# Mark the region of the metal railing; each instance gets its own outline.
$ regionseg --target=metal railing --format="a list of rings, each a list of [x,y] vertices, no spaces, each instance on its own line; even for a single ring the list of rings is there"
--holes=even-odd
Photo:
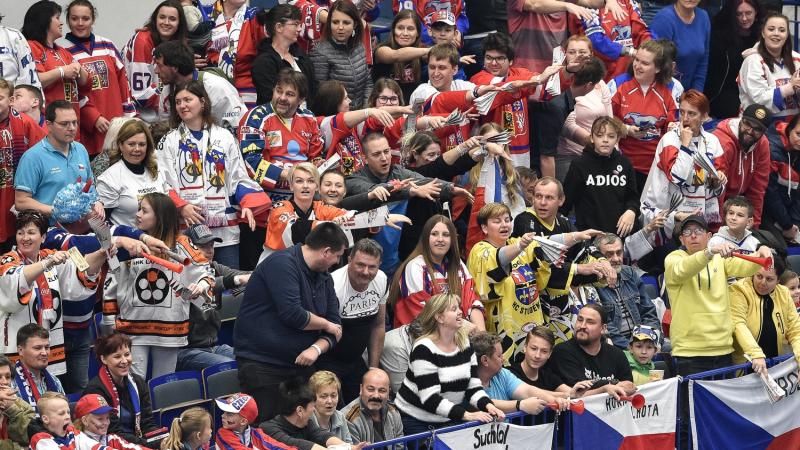
[[[521,412],[511,413],[506,416],[508,422],[520,425],[534,425],[556,421],[556,430],[553,441],[553,449],[572,449],[572,412],[562,412],[563,422],[556,420],[556,415],[549,410],[534,416]],[[364,449],[371,450],[385,449],[398,450],[402,448],[409,450],[429,449],[433,447],[432,440],[435,435],[481,426],[482,422],[467,422],[460,424],[372,444]],[[687,387],[689,380],[713,380],[730,378],[743,375],[751,372],[751,363],[745,363],[690,375],[682,378],[679,385],[679,392]],[[678,400],[676,430],[676,448],[681,449],[681,428],[683,403],[679,394]],[[771,367],[795,356],[789,354],[766,360],[767,366]],[[691,427],[687,427],[689,433],[687,438],[688,448],[691,448]],[[563,424],[563,433],[557,429]]]

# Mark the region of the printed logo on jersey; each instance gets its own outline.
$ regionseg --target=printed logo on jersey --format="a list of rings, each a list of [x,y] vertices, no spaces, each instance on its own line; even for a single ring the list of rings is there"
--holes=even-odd
[[[623,118],[623,122],[627,124],[631,124],[646,130],[645,136],[639,139],[643,141],[650,141],[658,139],[661,133],[658,124],[666,120],[665,116],[656,117],[654,116],[645,115],[635,112],[628,112]]]
[[[106,63],[103,59],[84,63],[84,67],[88,71],[92,81],[92,90],[101,90],[109,87],[109,71]]]
[[[280,131],[267,131],[265,137],[266,142],[268,143],[268,147],[283,147],[282,140],[282,136]]]
[[[53,310],[57,316],[53,320],[48,323],[42,322],[42,326],[50,330],[54,329],[61,319],[63,311],[62,310],[62,302],[59,291],[55,289],[46,288],[52,297]],[[42,302],[32,300],[29,302],[31,323],[37,323],[41,313],[40,307]],[[47,278],[48,283],[55,283],[58,278],[54,275],[48,275]]]
[[[136,298],[146,305],[158,305],[164,302],[168,295],[170,287],[168,278],[165,273],[160,270],[155,268],[151,268],[140,273],[136,279],[134,288],[136,294]]]

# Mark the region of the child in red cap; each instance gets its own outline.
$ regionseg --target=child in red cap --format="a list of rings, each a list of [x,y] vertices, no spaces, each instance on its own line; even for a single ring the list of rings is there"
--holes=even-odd
[[[286,445],[271,438],[260,429],[249,425],[258,417],[258,410],[255,400],[249,395],[238,393],[223,399],[216,399],[217,408],[223,411],[222,420],[222,428],[218,430],[216,438],[217,449],[232,450],[257,449],[262,450],[297,450],[296,447]]]
[[[80,398],[75,407],[75,415],[74,428],[81,431],[86,435],[98,443],[111,449],[128,450],[145,450],[148,448],[131,443],[116,434],[109,434],[108,430],[110,423],[109,413],[114,410],[103,397],[97,394],[87,394]]]

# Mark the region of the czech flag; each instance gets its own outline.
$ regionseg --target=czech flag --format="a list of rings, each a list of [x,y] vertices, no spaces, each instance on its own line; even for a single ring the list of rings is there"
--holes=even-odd
[[[728,380],[713,381],[691,380],[689,385],[690,393],[691,421],[694,448],[699,449],[796,449],[800,447],[800,396],[796,395],[798,379],[797,371],[798,367],[794,357],[769,369],[770,374],[778,385],[786,391],[788,395],[775,403],[771,403],[760,377],[755,374]]]
[[[628,401],[618,401],[606,394],[598,394],[583,398],[585,410],[583,415],[573,414],[573,445],[575,450],[610,450],[615,449],[634,450],[673,450],[675,446],[675,435],[677,406],[678,378],[672,378],[667,380],[652,382],[639,386],[637,393],[645,397],[645,405],[637,411]]]

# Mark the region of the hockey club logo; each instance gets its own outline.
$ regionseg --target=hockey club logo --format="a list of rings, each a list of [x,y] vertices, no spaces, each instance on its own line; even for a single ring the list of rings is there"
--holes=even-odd
[[[138,299],[143,303],[150,305],[157,305],[162,303],[167,298],[170,288],[169,281],[164,273],[157,269],[152,268],[140,273],[135,282],[135,292]]]

